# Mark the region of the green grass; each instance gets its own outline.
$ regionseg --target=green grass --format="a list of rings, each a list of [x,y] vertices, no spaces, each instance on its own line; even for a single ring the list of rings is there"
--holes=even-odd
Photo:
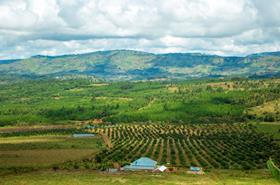
[[[246,110],[248,109],[280,98],[279,87],[278,80],[232,81],[192,81],[170,82],[118,82],[112,83],[102,86],[95,85],[95,82],[85,79],[75,80],[28,80],[11,83],[11,81],[0,85],[0,125],[37,124],[60,124],[70,123],[76,121],[98,119],[103,118],[104,121],[115,123],[130,122],[159,122],[208,123],[242,122],[246,120],[246,118],[255,119],[252,115],[248,116]],[[276,120],[278,119],[277,112],[269,116]],[[170,90],[171,85],[175,90]]]
[[[273,159],[271,159],[267,161],[267,166],[271,173],[273,177],[279,181],[280,183],[280,169],[276,166],[272,160]]]
[[[257,128],[259,131],[272,135],[273,137],[274,138],[280,141],[280,122],[276,122],[272,123],[268,122],[259,122],[261,123],[256,123],[254,124]]]
[[[12,150],[43,149],[75,149],[95,149],[103,144],[102,143],[99,139],[100,138],[74,138],[70,136],[72,135],[66,136],[56,136],[49,135],[45,136],[39,136],[19,137],[15,137],[1,138],[0,145],[1,151],[6,150]]]
[[[68,172],[64,171],[54,172],[50,171],[40,172],[27,173],[18,175],[12,175],[4,176],[0,178],[0,185],[16,185],[20,184],[29,185],[45,184],[52,185],[61,184],[59,185],[79,184],[88,185],[86,184],[103,185],[111,185],[120,184],[139,185],[137,184],[146,185],[189,185],[278,185],[279,183],[274,179],[272,177],[268,171],[254,171],[250,172],[234,171],[226,170],[228,171],[215,171],[207,173],[204,175],[190,175],[185,172],[169,173],[164,173],[158,174],[141,172],[139,173],[132,173],[110,174],[92,171],[84,171]]]

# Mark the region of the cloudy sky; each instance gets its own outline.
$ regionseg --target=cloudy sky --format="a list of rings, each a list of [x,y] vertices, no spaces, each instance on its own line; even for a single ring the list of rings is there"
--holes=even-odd
[[[39,54],[48,55],[56,55],[74,53],[84,53],[98,50],[129,49],[158,53],[175,52],[198,52],[225,55],[244,55],[257,52],[280,50],[280,0],[275,0],[0,0],[0,59],[21,58]]]

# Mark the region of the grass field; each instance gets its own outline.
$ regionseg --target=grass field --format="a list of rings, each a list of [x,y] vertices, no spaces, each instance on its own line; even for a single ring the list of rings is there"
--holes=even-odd
[[[8,137],[2,137],[0,140],[0,168],[19,167],[34,167],[38,168],[45,167],[49,167],[52,165],[62,163],[66,161],[73,160],[78,160],[80,159],[94,156],[102,147],[103,145],[99,137],[93,138],[72,138],[71,135],[66,136],[64,135],[44,135],[40,136],[30,136]]]
[[[141,172],[142,173],[130,173],[112,174],[90,171],[82,171],[70,172],[62,171],[56,172],[50,171],[38,172],[26,173],[28,174],[11,175],[3,177],[0,177],[0,185],[36,185],[40,184],[55,185],[59,184],[60,185],[93,185],[114,185],[118,184],[135,185],[182,185],[280,185],[275,178],[274,180],[268,171],[260,170],[248,172],[227,170],[219,171],[212,171],[203,175],[191,175],[184,172],[178,172],[173,174],[169,173],[158,174]]]
[[[8,126],[0,127],[0,134],[3,133],[20,132],[44,131],[51,131],[55,129],[68,129],[75,128],[75,125],[71,125],[67,124],[69,125],[41,125],[23,126]]]
[[[268,122],[259,122],[261,123],[257,123],[253,124],[257,127],[257,129],[260,131],[268,134],[274,136],[272,137],[279,141],[280,143],[280,122],[272,122],[274,123]]]
[[[254,115],[259,119],[272,119],[271,121],[279,120],[280,114],[280,98],[272,101],[266,102],[265,103],[255,107],[250,108],[248,112],[249,114]],[[271,117],[271,115],[276,115],[278,118]]]

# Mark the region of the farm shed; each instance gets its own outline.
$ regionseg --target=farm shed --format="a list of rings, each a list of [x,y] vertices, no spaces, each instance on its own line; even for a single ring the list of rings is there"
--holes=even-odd
[[[138,170],[152,170],[156,169],[157,165],[157,162],[149,158],[145,157],[142,157],[137,160],[136,160],[129,165],[123,167],[124,170],[133,170],[131,171]]]
[[[94,134],[73,134],[73,137],[77,138],[86,137],[93,137],[96,135]]]
[[[195,167],[191,166],[189,171],[187,172],[190,174],[204,174],[203,170],[201,170],[203,169],[199,167]]]
[[[190,169],[190,171],[197,172],[201,171],[202,169],[199,167],[195,167],[191,166]]]
[[[119,170],[114,168],[111,168],[107,169],[107,172],[110,173],[117,173],[118,171]]]

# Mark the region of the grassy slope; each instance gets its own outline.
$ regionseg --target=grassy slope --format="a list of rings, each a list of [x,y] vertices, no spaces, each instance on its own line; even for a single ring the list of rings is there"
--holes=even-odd
[[[156,55],[149,53],[135,51],[119,50],[117,51],[108,51],[77,55],[60,56],[56,57],[38,56],[11,63],[0,64],[0,72],[7,74],[50,75],[81,74],[87,74],[94,75],[98,77],[113,80],[147,79],[154,78],[169,78],[200,77],[220,75],[225,76],[234,75],[244,76],[253,75],[274,74],[279,72],[280,66],[279,64],[280,56],[276,54],[268,54],[260,56],[236,57],[224,57],[208,55],[194,54],[182,54],[178,53],[170,54]]]
[[[78,184],[89,185],[87,184],[102,185],[107,184],[105,185],[125,184],[134,185],[138,184],[147,185],[170,185],[174,184],[187,185],[252,185],[277,185],[279,184],[276,180],[272,178],[269,172],[265,171],[255,171],[251,172],[231,171],[216,171],[210,172],[205,175],[189,175],[184,172],[179,172],[175,174],[166,174],[138,173],[109,174],[104,174],[96,172],[89,171],[75,172],[54,172],[50,171],[44,172],[37,172],[25,174],[5,176],[0,178],[0,185],[13,185],[17,184],[32,185],[42,184],[55,185],[59,183],[61,185]]]
[[[266,122],[259,122],[261,123],[257,123],[253,124],[258,128],[259,131],[264,132],[273,136],[274,138],[279,140],[280,143],[280,122],[272,122],[274,123]]]
[[[279,120],[280,118],[280,98],[272,101],[266,102],[264,104],[254,107],[250,108],[248,112],[250,115],[254,115],[258,118],[261,119],[265,119],[267,116],[272,115],[276,115],[276,119],[275,117],[274,120]]]
[[[254,105],[259,98],[260,100],[257,105],[267,101],[271,101],[280,96],[276,90],[279,86],[279,80],[253,81],[217,82],[216,83],[203,81],[187,82],[179,82],[174,84],[170,87],[172,83],[149,82],[127,83],[115,83],[99,86],[90,81],[84,80],[67,80],[63,81],[55,80],[42,80],[40,81],[25,81],[21,83],[0,85],[0,124],[3,125],[27,123],[38,124],[49,123],[66,123],[72,120],[89,120],[103,117],[105,120],[114,122],[151,121],[164,121],[174,122],[180,120],[184,122],[234,122],[239,121],[245,109]]]

